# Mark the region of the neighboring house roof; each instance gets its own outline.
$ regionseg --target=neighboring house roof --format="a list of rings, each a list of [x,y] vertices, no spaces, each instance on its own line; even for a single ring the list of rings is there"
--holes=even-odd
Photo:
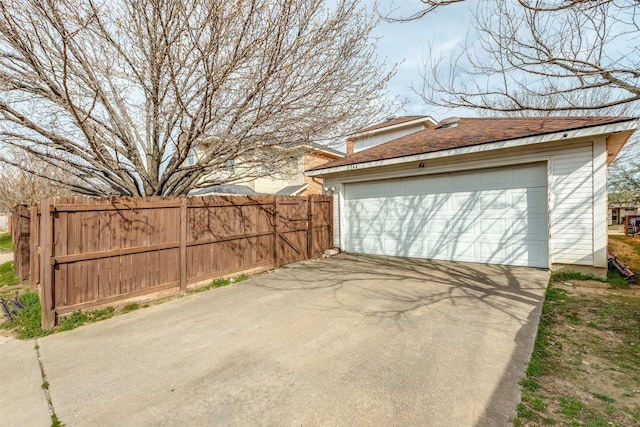
[[[393,129],[417,125],[425,123],[431,124],[433,126],[436,122],[429,116],[413,115],[413,116],[390,117],[386,121],[363,128],[354,132],[350,137],[356,137],[363,136],[363,134],[378,133],[381,131],[392,130],[386,128],[393,128]]]
[[[345,166],[411,156],[516,139],[555,133],[597,126],[637,120],[629,117],[547,117],[525,118],[494,118],[461,118],[444,126],[425,129],[321,165],[310,169],[309,172]]]
[[[316,143],[308,143],[303,145],[311,150],[308,151],[318,151],[326,155],[337,158],[345,157],[345,153],[324,145]]]
[[[223,194],[230,195],[252,195],[261,194],[254,191],[249,187],[245,185],[228,184],[230,185],[217,185],[200,189],[190,191],[189,196],[217,195]]]
[[[277,192],[276,195],[296,195],[298,194],[308,187],[308,184],[304,183],[306,184],[294,185],[285,187]]]

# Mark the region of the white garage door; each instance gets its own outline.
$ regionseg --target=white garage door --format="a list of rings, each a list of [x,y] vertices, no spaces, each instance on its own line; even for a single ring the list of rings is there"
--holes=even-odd
[[[546,164],[531,165],[469,172],[345,184],[345,248],[346,252],[523,266],[548,267],[548,254]]]

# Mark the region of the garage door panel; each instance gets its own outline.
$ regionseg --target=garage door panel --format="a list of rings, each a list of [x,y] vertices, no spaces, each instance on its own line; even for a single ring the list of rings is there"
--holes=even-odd
[[[507,198],[507,192],[504,190],[486,190],[481,193],[479,199],[479,208],[482,212],[493,211],[497,211],[501,213],[509,206]]]
[[[404,228],[404,232],[407,237],[414,236],[418,236],[422,235],[425,231],[426,224],[424,220],[420,219],[410,219],[403,223]]]
[[[479,220],[480,234],[487,236],[501,236],[507,232],[508,226],[506,218],[483,218]]]
[[[414,257],[422,257],[424,252],[424,242],[420,239],[405,239],[403,247],[403,256]]]
[[[446,242],[441,239],[425,239],[426,246],[424,254],[424,258],[437,259],[449,259],[449,246]]]
[[[498,260],[498,261],[507,259],[507,254],[504,245],[497,243],[479,242],[477,245],[478,254],[480,258],[486,259],[490,264],[494,260]]]
[[[458,240],[457,241],[449,243],[449,252],[448,250],[449,259],[457,261],[470,262],[477,262],[477,257],[475,247],[475,242],[466,242]]]
[[[378,238],[366,238],[361,240],[361,250],[367,253],[382,254],[382,241]]]
[[[390,239],[387,238],[383,239],[383,250],[384,254],[393,254],[401,252],[403,249],[403,241],[400,239]]]
[[[427,215],[436,210],[443,209],[441,208],[447,204],[448,196],[444,194],[428,194],[421,197],[422,203],[422,207]]]
[[[460,211],[474,211],[478,196],[478,193],[468,192],[462,192],[451,195],[451,203],[450,210],[457,211],[462,214],[464,213]]]
[[[439,236],[449,231],[448,226],[449,221],[444,219],[433,219],[425,222],[425,233],[427,236],[431,235],[435,236]]]
[[[507,168],[437,176],[424,176],[401,180],[363,183],[347,184],[345,190],[346,250],[352,252],[417,257],[448,260],[548,267],[548,236],[546,166],[541,164],[534,166]],[[397,191],[390,194],[384,191]]]
[[[475,225],[474,221],[470,220],[462,221],[457,220],[451,222],[449,226],[449,234],[454,235],[459,235],[460,237],[469,235],[474,236],[475,234]]]
[[[407,196],[404,200],[404,208],[405,212],[419,212],[421,209],[423,205],[424,196]]]
[[[387,212],[396,212],[405,213],[405,202],[403,198],[397,197],[387,197],[383,199],[382,198],[382,202],[378,208]]]
[[[402,223],[398,220],[394,219],[386,219],[384,222],[384,226],[383,231],[386,233],[400,233],[402,227]]]

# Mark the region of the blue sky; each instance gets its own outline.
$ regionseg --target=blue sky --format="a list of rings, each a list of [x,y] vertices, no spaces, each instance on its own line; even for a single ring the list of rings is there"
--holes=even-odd
[[[471,30],[472,12],[477,4],[477,0],[473,0],[462,3],[453,4],[430,13],[418,20],[400,23],[381,22],[372,35],[380,38],[377,42],[379,58],[385,61],[390,69],[396,62],[398,64],[397,73],[388,86],[390,96],[397,96],[408,101],[401,114],[406,115],[430,115],[437,120],[454,115],[465,116],[475,115],[469,110],[455,110],[433,107],[425,104],[422,100],[411,88],[420,89],[422,78],[421,73],[426,59],[431,55],[435,57],[451,54],[455,48],[464,42],[467,32]],[[378,6],[381,11],[395,10],[394,15],[407,16],[419,9],[420,4],[419,0],[378,0]],[[365,0],[366,4],[373,8],[374,0]]]

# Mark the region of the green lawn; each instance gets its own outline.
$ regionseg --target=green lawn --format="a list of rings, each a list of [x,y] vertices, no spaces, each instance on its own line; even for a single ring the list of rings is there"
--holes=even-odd
[[[5,232],[4,233],[0,233],[0,252],[5,251],[13,251],[13,245],[10,234]]]

